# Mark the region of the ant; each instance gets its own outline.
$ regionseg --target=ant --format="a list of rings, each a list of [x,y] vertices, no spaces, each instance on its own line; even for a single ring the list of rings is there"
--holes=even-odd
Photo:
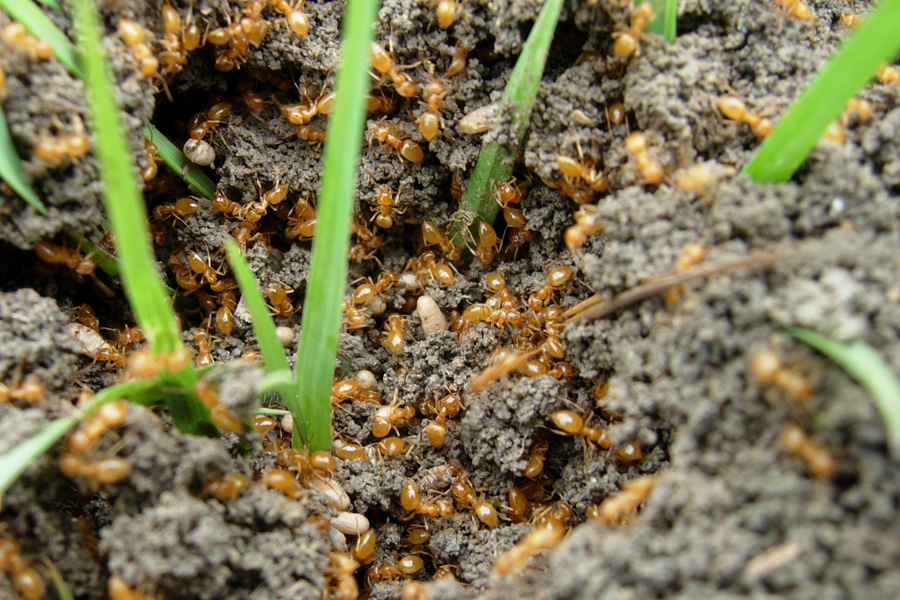
[[[446,437],[447,429],[445,424],[447,420],[456,416],[462,407],[462,401],[459,393],[453,392],[434,402],[427,405],[423,408],[430,413],[435,415],[435,420],[426,426],[423,430],[431,446],[437,448],[441,447],[444,443]]]
[[[413,163],[421,162],[424,158],[424,154],[419,144],[406,138],[392,125],[387,122],[383,119],[377,122],[369,123],[366,136],[370,146],[373,140],[378,142],[381,147],[388,146],[394,149],[401,158]]]
[[[44,586],[37,571],[31,567],[26,567],[19,551],[18,545],[14,540],[6,538],[0,538],[0,570],[11,572],[15,589],[27,600],[40,600],[44,595]]]
[[[652,185],[657,185],[662,182],[665,176],[665,172],[660,162],[649,151],[645,134],[641,132],[633,132],[626,138],[625,145],[627,150],[634,155],[637,166],[645,180]]]
[[[396,201],[389,186],[383,186],[378,188],[375,197],[378,207],[377,211],[370,220],[373,220],[378,227],[385,229],[392,227],[394,224],[394,220],[391,214],[402,214],[406,211],[397,211],[396,204],[399,200],[401,191],[398,190]]]
[[[303,37],[307,35],[309,31],[309,21],[308,17],[302,10],[305,2],[301,0],[294,6],[284,0],[269,0],[269,4],[284,15],[286,24],[297,35]]]
[[[767,349],[755,352],[751,357],[750,370],[753,376],[764,385],[774,385],[796,402],[802,402],[811,397],[814,392],[813,385],[808,378],[794,369],[785,366],[776,352],[772,350]]]
[[[768,118],[762,117],[757,113],[749,110],[743,100],[735,96],[722,96],[717,99],[716,104],[719,110],[726,118],[740,122],[749,125],[752,131],[756,137],[761,139],[767,137],[774,127],[774,124]]]
[[[835,460],[828,450],[816,442],[798,426],[791,424],[784,429],[781,439],[781,444],[784,450],[801,458],[805,463],[810,473],[816,477],[829,477],[833,476],[837,468]]]
[[[426,105],[426,109],[416,120],[416,124],[425,141],[431,141],[437,134],[439,130],[445,128],[444,119],[440,112],[443,106],[443,100],[448,92],[444,90],[444,86],[442,82],[438,80],[433,80],[424,86],[423,91],[423,97]]]
[[[570,252],[577,256],[581,256],[581,248],[587,240],[588,236],[601,232],[603,228],[603,221],[598,217],[599,207],[595,205],[583,205],[575,212],[575,225],[568,227],[564,235],[564,240]]]
[[[541,527],[535,529],[524,537],[512,547],[497,558],[493,569],[500,575],[512,574],[520,571],[531,557],[541,551],[555,546],[563,538],[563,532],[556,528],[550,527]]]
[[[205,482],[201,489],[201,494],[209,494],[224,502],[232,500],[236,498],[251,485],[251,481],[247,476],[237,473],[227,473],[226,475],[215,477]]]
[[[407,320],[397,314],[391,314],[388,318],[385,324],[385,329],[380,341],[384,347],[395,354],[400,354],[404,347],[404,341],[406,337],[413,338],[407,327]]]
[[[118,34],[122,39],[133,55],[138,64],[139,71],[143,77],[148,78],[157,74],[159,70],[159,62],[148,42],[152,39],[152,33],[131,19],[123,18],[118,21]]]
[[[64,264],[78,274],[86,276],[92,274],[95,270],[97,266],[89,255],[82,255],[78,249],[69,248],[45,242],[39,242],[35,247],[35,252],[40,260],[49,264]]]
[[[128,475],[130,468],[130,464],[127,460],[117,457],[103,459],[96,461],[90,461],[76,454],[67,452],[60,455],[59,462],[60,470],[69,477],[87,477],[93,485],[116,483]]]
[[[79,118],[73,117],[72,124],[74,132],[59,137],[39,136],[34,147],[35,156],[55,167],[61,165],[64,159],[78,160],[87,154],[91,147],[90,137],[85,133],[83,124]]]
[[[636,53],[640,52],[639,40],[642,33],[654,18],[654,14],[653,5],[649,2],[643,2],[631,10],[630,15],[630,27],[625,31],[614,32],[612,35],[614,42],[613,50],[615,55],[621,58],[626,58]]]
[[[416,96],[418,92],[417,88],[409,76],[402,72],[395,64],[393,54],[392,42],[388,45],[391,49],[390,53],[384,49],[381,45],[376,42],[372,42],[370,48],[370,60],[373,66],[382,76],[388,75],[394,84],[399,95],[405,98],[412,98]]]
[[[394,398],[390,405],[381,407],[375,412],[372,430],[372,435],[377,438],[383,438],[399,427],[405,426],[415,415],[415,408],[410,405],[398,406],[398,398],[396,390]]]

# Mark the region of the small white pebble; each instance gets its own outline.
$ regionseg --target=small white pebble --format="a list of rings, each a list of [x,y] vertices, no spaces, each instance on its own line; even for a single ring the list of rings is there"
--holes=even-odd
[[[328,500],[330,505],[334,508],[340,511],[346,511],[350,506],[351,501],[349,497],[338,482],[332,479],[321,479],[312,477],[307,479],[306,483],[308,488],[322,493]],[[350,515],[356,513],[346,513]]]
[[[426,336],[439,331],[446,331],[448,327],[447,321],[434,299],[429,296],[423,295],[418,298],[417,303],[417,308],[418,314],[421,320],[422,328]]]
[[[346,534],[359,535],[367,531],[370,527],[367,519],[362,514],[347,512],[341,512],[330,520],[332,527],[340,532]]]
[[[356,373],[355,378],[361,388],[365,390],[374,389],[378,383],[375,376],[370,370],[361,370]]]
[[[277,326],[276,329],[276,334],[283,347],[288,348],[292,345],[294,340],[295,334],[293,329],[289,327],[285,326]]]
[[[287,433],[292,433],[293,427],[293,416],[290,414],[285,414],[282,418],[280,423],[283,431]]]

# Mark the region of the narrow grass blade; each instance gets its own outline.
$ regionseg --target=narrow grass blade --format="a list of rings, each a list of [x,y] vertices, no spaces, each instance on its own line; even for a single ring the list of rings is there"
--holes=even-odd
[[[881,357],[869,346],[862,342],[840,343],[814,331],[797,328],[786,331],[791,335],[811,346],[831,359],[842,367],[855,379],[867,389],[883,418],[888,436],[889,451],[895,460],[900,460],[900,382]]]
[[[514,144],[508,147],[495,142],[484,146],[481,150],[464,196],[460,203],[460,214],[475,213],[489,224],[493,223],[499,210],[499,204],[492,199],[492,193],[499,183],[509,178],[513,169],[513,164],[528,127],[531,113],[562,4],[562,0],[547,0],[532,29],[513,70],[500,101],[497,115],[509,111],[516,128],[518,138]],[[460,231],[467,225],[458,218],[451,226],[452,237],[457,245],[465,243]]]
[[[64,33],[58,29],[32,0],[0,0],[0,6],[7,11],[12,18],[19,22],[34,36],[49,43],[57,59],[75,76],[80,78],[81,74],[74,46]],[[60,8],[58,4],[54,8]]]
[[[854,97],[884,63],[891,61],[900,53],[900,0],[882,0],[840,47],[813,81],[804,91],[753,155],[742,171],[758,182],[783,182],[789,179],[816,145],[829,124],[839,116],[850,99]]]
[[[670,43],[674,41],[676,34],[677,8],[677,0],[649,0],[653,6],[655,16],[653,20],[647,28],[648,32],[663,36],[666,41]],[[646,0],[635,0],[635,6]]]
[[[268,373],[285,373],[289,376],[287,380],[281,379],[273,389],[279,391],[286,406],[297,415],[302,411],[298,401],[297,392],[286,353],[276,333],[276,326],[258,286],[252,271],[233,240],[229,239],[226,244],[229,261],[252,319],[252,324]],[[300,432],[302,438],[307,439],[306,432]],[[304,424],[298,419],[301,428]]]
[[[293,373],[289,370],[268,371],[264,378],[256,385],[255,392],[259,398],[271,392],[279,390],[287,385],[295,386],[294,377]]]
[[[57,10],[62,10],[62,8],[59,3],[55,0],[38,0],[41,4],[45,4],[44,5]]]
[[[292,413],[287,410],[263,407],[259,407],[256,412],[260,414],[275,416],[282,416],[287,415]]]
[[[59,600],[75,600],[68,586],[57,568],[52,563],[45,566],[48,572],[56,590]]]
[[[272,372],[291,369],[284,349],[276,333],[276,326],[258,286],[252,271],[240,252],[234,240],[229,239],[225,242],[230,264],[252,319],[252,323],[266,366],[267,371]]]
[[[331,446],[331,410],[330,395],[342,312],[341,307],[345,284],[355,184],[365,117],[365,97],[370,83],[369,70],[369,48],[374,36],[372,25],[377,14],[378,0],[353,0],[345,5],[342,28],[342,58],[336,80],[336,98],[334,112],[329,119],[324,151],[322,183],[318,207],[318,224],[312,247],[312,260],[302,318],[302,326],[297,361],[297,390],[302,411],[294,418],[309,435],[308,442],[312,450],[329,450]],[[295,427],[294,444],[300,442],[299,427]]]
[[[39,433],[0,456],[0,494],[4,493],[9,487],[33,461],[45,452],[84,417],[91,414],[108,402],[135,395],[145,397],[159,392],[160,380],[155,378],[122,383],[105,389],[97,393],[89,405],[73,415],[56,419],[50,423]]]
[[[171,353],[181,345],[176,321],[156,272],[156,265],[146,224],[148,217],[136,183],[134,160],[121,123],[119,108],[112,93],[114,81],[108,70],[100,41],[102,37],[96,8],[90,0],[76,0],[72,5],[80,46],[83,52],[85,79],[96,138],[95,151],[104,185],[104,199],[111,226],[115,234],[118,255],[121,262],[123,283],[132,308],[151,346],[156,353]]]
[[[149,125],[143,129],[144,137],[156,145],[158,154],[163,161],[174,173],[180,177],[200,194],[207,198],[212,198],[215,192],[216,186],[201,168],[187,159],[181,150],[170,141],[153,125]]]
[[[71,6],[76,35],[81,51],[89,107],[96,139],[94,151],[104,185],[103,196],[112,229],[115,235],[123,285],[130,304],[154,354],[161,359],[187,352],[180,338],[178,325],[158,273],[149,234],[146,209],[137,184],[135,163],[121,121],[121,113],[113,94],[114,83],[103,49],[99,15],[93,0],[73,0]],[[176,372],[164,371],[163,376],[168,388],[174,390],[165,397],[176,427],[187,433],[213,435],[218,433],[209,416],[209,409],[198,400],[193,392],[196,381],[196,374],[189,359],[182,367],[171,366]]]
[[[20,196],[36,210],[44,216],[48,215],[46,207],[25,179],[17,153],[9,131],[2,108],[0,108],[0,177]]]

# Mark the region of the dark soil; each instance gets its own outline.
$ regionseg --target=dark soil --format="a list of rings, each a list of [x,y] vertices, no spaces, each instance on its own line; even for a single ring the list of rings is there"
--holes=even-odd
[[[341,334],[338,376],[371,370],[384,404],[416,407],[414,418],[398,429],[407,451],[381,457],[372,430],[377,405],[350,399],[334,407],[335,438],[366,446],[367,460],[341,460],[334,477],[378,534],[375,557],[354,575],[370,599],[397,598],[408,579],[427,581],[445,564],[454,576],[428,585],[426,597],[434,599],[724,597],[887,598],[900,596],[900,466],[888,455],[882,422],[866,393],[835,365],[783,333],[788,327],[805,326],[837,339],[868,342],[900,375],[900,88],[872,83],[860,95],[874,107],[871,120],[851,119],[842,144],[822,142],[790,183],[763,186],[737,174],[759,143],[748,127],[722,118],[715,99],[730,93],[776,121],[847,33],[841,14],[865,11],[867,2],[811,0],[815,22],[797,22],[771,1],[680,1],[679,36],[673,45],[646,35],[639,57],[615,58],[610,34],[628,23],[627,3],[604,0],[565,6],[516,176],[527,193],[521,203],[532,240],[511,248],[512,231],[497,221],[502,247],[491,264],[460,260],[449,286],[427,275],[385,291],[386,310],[367,316],[368,327]],[[57,462],[65,442],[31,465],[2,499],[2,536],[16,540],[26,565],[56,565],[77,600],[104,598],[111,575],[159,599],[319,599],[333,591],[329,555],[355,543],[326,524],[336,511],[316,490],[295,501],[259,482],[275,462],[272,444],[287,437],[280,427],[261,438],[251,427],[215,440],[179,434],[166,414],[136,406],[91,449],[93,459],[119,455],[131,464],[125,479],[102,487],[62,475]],[[134,323],[118,283],[108,276],[74,277],[64,265],[51,271],[31,250],[41,241],[72,245],[64,234],[78,234],[100,244],[103,218],[95,163],[91,155],[55,166],[33,155],[38,136],[68,133],[75,118],[89,126],[81,84],[55,61],[38,61],[0,38],[0,63],[8,78],[2,105],[29,180],[51,210],[44,218],[0,185],[0,238],[4,253],[0,299],[0,381],[13,388],[36,376],[47,389],[43,401],[0,404],[0,452],[8,450],[72,409],[81,391],[109,386],[121,377],[115,366],[86,357],[67,328],[81,304],[91,304],[109,341]],[[275,319],[298,332],[311,244],[284,234],[294,202],[316,194],[322,147],[300,140],[271,98],[292,104],[333,85],[342,2],[311,3],[309,36],[297,37],[270,5],[261,14],[273,24],[260,48],[249,48],[234,72],[217,72],[212,45],[196,50],[165,90],[137,73],[132,56],[114,32],[120,17],[132,18],[163,38],[159,1],[101,3],[134,151],[144,167],[140,126],[151,121],[179,145],[187,139],[189,117],[221,100],[234,106],[212,137],[217,159],[209,172],[228,199],[245,205],[282,182],[289,198],[261,220],[245,253],[261,285],[290,286],[294,312]],[[393,112],[370,114],[423,145],[425,160],[411,165],[377,143],[363,146],[356,220],[382,238],[379,245],[354,234],[349,289],[390,269],[402,274],[422,251],[421,222],[446,225],[459,206],[450,191],[454,177],[465,185],[484,139],[505,139],[502,126],[482,136],[460,133],[460,118],[498,99],[541,3],[465,1],[452,28],[441,29],[428,2],[397,0],[382,5],[376,37],[418,85],[443,76],[459,46],[469,51],[465,71],[445,80],[444,130],[426,143],[414,125],[425,104],[400,98],[388,80],[377,93],[396,105]],[[573,279],[547,300],[566,309],[596,293],[607,298],[675,268],[685,245],[704,244],[707,264],[723,263],[756,251],[774,251],[784,258],[764,269],[740,270],[689,283],[673,304],[654,297],[597,320],[570,324],[560,335],[575,376],[505,376],[479,394],[468,391],[467,383],[521,332],[515,327],[476,323],[463,332],[424,333],[414,309],[416,296],[427,292],[447,316],[488,298],[483,276],[499,271],[527,318],[527,302],[554,267],[573,266]],[[195,214],[153,225],[166,235],[156,249],[168,285],[179,290],[169,256],[196,250],[224,274],[220,247],[241,225],[203,201]],[[454,501],[455,516],[410,518],[397,499],[405,482],[430,479],[442,464],[466,471],[476,493],[501,513],[498,527],[484,525],[439,482],[425,496]],[[578,206],[566,196],[556,156],[578,157],[578,150],[611,184],[593,200],[604,228],[573,255],[562,240]],[[511,575],[495,571],[494,560],[531,530],[542,508],[569,506],[568,537]],[[655,473],[656,487],[628,525],[607,527],[587,518],[589,508],[618,493],[627,481]],[[800,403],[750,375],[750,356],[767,347],[815,386],[813,397]],[[614,449],[637,443],[643,454],[638,461],[558,433],[550,415],[565,408],[592,415],[590,424],[607,428]],[[818,478],[779,441],[789,423],[796,423],[837,460],[836,474]],[[253,413],[259,370],[242,366],[221,375],[221,400],[238,415]],[[212,322],[206,285],[176,298],[189,346]],[[214,333],[212,356],[221,363],[257,347],[241,304],[231,334]],[[423,428],[436,419],[428,404],[452,392],[461,392],[464,410],[447,422],[447,440],[439,449],[428,444]],[[667,175],[660,186],[647,186],[623,140],[641,130]],[[242,3],[174,1],[203,30],[225,26]],[[145,190],[149,210],[190,193],[164,166]],[[412,335],[397,355],[379,343],[384,322],[394,312],[407,317]],[[230,501],[210,496],[208,483],[230,472],[243,474],[258,482]],[[367,583],[367,573],[413,553],[425,560],[421,571]],[[681,191],[677,172],[702,162],[718,175],[705,192]],[[393,189],[399,213],[391,229],[370,222],[380,187]],[[510,487],[526,489],[531,504],[524,522],[508,519]],[[532,482],[523,476],[527,462],[546,443],[544,474]],[[409,545],[408,531],[425,526],[432,536],[421,548]],[[11,576],[0,575],[0,598],[20,598]],[[258,92],[267,103],[257,114],[244,100],[246,91]],[[606,111],[623,101],[628,118],[614,125]],[[532,341],[544,340],[562,318],[541,326]],[[54,12],[53,19],[69,33],[67,18]]]

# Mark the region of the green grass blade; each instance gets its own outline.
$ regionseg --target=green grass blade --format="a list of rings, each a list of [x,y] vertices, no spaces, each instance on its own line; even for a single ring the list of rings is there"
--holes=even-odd
[[[258,286],[252,271],[233,240],[228,238],[226,245],[229,261],[252,320],[252,324],[268,373],[288,373],[288,380],[279,379],[277,385],[271,388],[279,392],[286,406],[296,415],[302,411],[297,395],[297,389],[291,373],[287,355],[276,333],[276,326]],[[300,431],[302,439],[308,438],[305,431]],[[299,425],[303,426],[301,419],[296,419]]]
[[[648,32],[663,36],[666,41],[670,43],[674,41],[676,34],[677,4],[677,0],[649,0],[653,6],[654,18],[647,28]],[[646,0],[635,0],[633,5],[637,6]]]
[[[33,461],[45,452],[84,417],[91,414],[108,402],[131,396],[140,396],[145,397],[159,391],[161,381],[157,378],[127,382],[107,388],[97,393],[89,405],[75,414],[54,420],[38,433],[0,456],[0,494],[4,493],[10,486]]]
[[[256,385],[255,392],[258,397],[264,396],[271,392],[280,390],[286,385],[295,386],[294,374],[289,370],[268,371],[262,380]]]
[[[85,80],[96,139],[94,150],[104,184],[103,195],[111,226],[115,234],[117,251],[121,265],[123,284],[130,303],[150,345],[157,354],[171,353],[181,345],[176,320],[156,271],[156,264],[146,223],[148,218],[143,200],[138,190],[133,156],[121,123],[119,108],[112,93],[114,81],[108,69],[100,41],[102,37],[96,8],[90,0],[76,0],[72,5],[80,47],[82,48]]]
[[[171,356],[185,349],[180,337],[177,322],[158,273],[149,234],[146,209],[137,184],[135,163],[121,121],[121,114],[112,91],[115,85],[104,54],[99,14],[93,0],[73,0],[71,7],[76,35],[81,50],[88,105],[96,140],[94,151],[103,183],[103,198],[114,234],[123,285],[130,304],[154,354],[159,357]],[[171,392],[166,395],[167,404],[177,427],[186,433],[216,435],[217,430],[210,420],[209,411],[196,397],[193,392],[197,377],[190,360],[175,372],[163,372],[163,378]]]
[[[791,335],[811,346],[837,363],[868,390],[884,421],[888,436],[888,443],[891,454],[895,459],[900,459],[900,383],[883,359],[869,346],[862,342],[840,343],[814,331],[797,328],[786,331]]]
[[[378,0],[352,0],[345,5],[342,28],[342,58],[336,79],[336,98],[334,111],[329,119],[324,151],[322,183],[317,212],[318,224],[312,247],[312,258],[302,318],[302,324],[297,363],[297,389],[302,411],[295,419],[310,436],[307,441],[312,450],[329,450],[331,446],[331,408],[330,395],[342,313],[341,307],[345,284],[355,183],[365,118],[365,98],[369,85],[369,47],[374,37],[372,25],[377,15]],[[295,444],[300,441],[298,432],[294,437]]]
[[[216,186],[200,167],[187,159],[181,150],[170,141],[153,125],[149,125],[143,129],[144,137],[156,145],[158,155],[167,166],[200,194],[207,198],[211,198],[215,192]]]
[[[44,216],[48,215],[46,207],[25,179],[20,160],[17,154],[2,108],[0,108],[0,177],[20,196],[36,210]]]
[[[267,371],[272,372],[291,369],[283,346],[276,333],[276,326],[258,286],[252,271],[241,253],[233,239],[227,239],[226,245],[229,261],[234,275],[237,281],[252,319],[252,323],[266,367]]]
[[[56,590],[59,600],[75,600],[65,581],[57,568],[52,563],[47,565],[47,570]]]
[[[53,8],[57,10],[62,10],[62,8],[60,4],[55,0],[38,0],[40,3],[51,8]]]
[[[80,78],[81,74],[74,46],[64,33],[58,29],[32,0],[0,0],[0,6],[7,11],[12,18],[19,22],[34,36],[49,43],[57,59],[75,76]],[[59,8],[58,3],[54,8]]]
[[[460,206],[460,213],[475,213],[492,225],[499,210],[499,204],[493,200],[492,193],[498,184],[510,177],[519,148],[525,137],[531,113],[562,4],[562,0],[547,0],[533,27],[511,74],[500,101],[497,114],[510,113],[519,137],[513,146],[506,147],[494,142],[482,148]],[[451,226],[452,237],[458,245],[462,245],[463,239],[460,233],[465,225],[459,218]]]
[[[259,407],[256,412],[259,414],[274,416],[282,416],[287,415],[292,413],[288,410],[271,408],[263,407]]]
[[[742,171],[758,182],[783,182],[788,180],[816,145],[827,127],[840,115],[849,100],[855,96],[883,64],[893,60],[900,52],[900,0],[882,0],[840,47],[813,81],[804,91],[753,155]]]

